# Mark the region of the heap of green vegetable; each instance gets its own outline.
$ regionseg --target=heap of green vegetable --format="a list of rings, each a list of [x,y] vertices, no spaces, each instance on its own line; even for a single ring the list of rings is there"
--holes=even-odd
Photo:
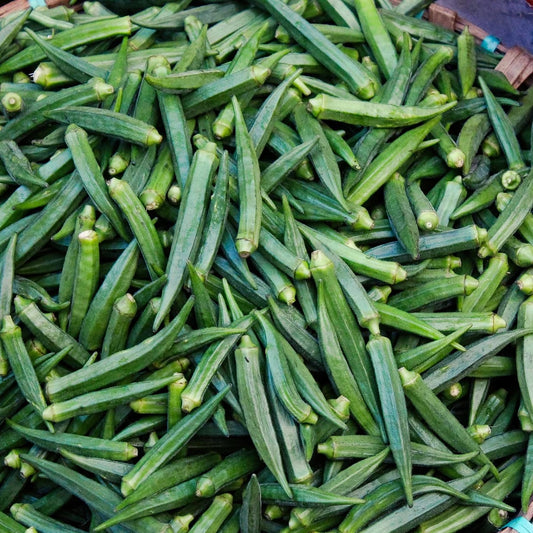
[[[431,2],[406,0],[398,7],[368,0],[260,0],[189,5],[188,0],[127,14],[115,14],[98,2],[84,2],[82,13],[63,8],[27,10],[6,17],[0,25],[2,127],[0,131],[0,421],[0,531],[45,533],[95,531],[152,533],[173,532],[416,532],[494,531],[516,512],[527,510],[533,491],[533,206],[532,142],[533,89],[519,93],[495,67],[502,56],[479,48],[466,27],[460,36],[412,16]]]

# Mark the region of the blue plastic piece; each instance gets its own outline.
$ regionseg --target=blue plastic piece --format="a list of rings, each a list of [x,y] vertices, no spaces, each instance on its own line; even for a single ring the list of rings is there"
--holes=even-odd
[[[533,524],[524,517],[520,516],[512,520],[505,525],[503,529],[508,527],[514,529],[518,533],[533,533]]]
[[[490,52],[494,52],[500,43],[500,40],[496,37],[492,35],[489,35],[482,41],[481,46],[482,48]]]

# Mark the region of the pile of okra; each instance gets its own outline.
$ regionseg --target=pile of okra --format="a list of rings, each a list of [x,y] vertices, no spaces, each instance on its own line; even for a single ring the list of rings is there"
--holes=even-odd
[[[0,461],[0,532],[15,533],[131,532],[135,533],[476,532],[491,533],[519,513],[527,515],[533,491],[533,213],[532,130],[533,89],[515,89],[496,67],[502,56],[479,47],[467,27],[459,35],[415,16],[431,1],[405,0],[396,8],[386,0],[270,0],[158,3],[140,1],[84,2],[81,12],[65,7],[27,9],[0,19]]]

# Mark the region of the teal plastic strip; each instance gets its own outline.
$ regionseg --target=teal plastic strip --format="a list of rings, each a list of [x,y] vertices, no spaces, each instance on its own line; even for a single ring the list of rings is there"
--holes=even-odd
[[[502,530],[508,527],[514,529],[518,533],[533,533],[533,524],[526,519],[526,518],[522,516],[514,519],[507,523]]]
[[[500,40],[496,37],[492,35],[489,35],[482,41],[481,46],[482,48],[490,52],[494,52],[500,43]]]
[[[46,7],[47,7],[46,1],[44,0],[28,0],[28,3],[31,8]]]

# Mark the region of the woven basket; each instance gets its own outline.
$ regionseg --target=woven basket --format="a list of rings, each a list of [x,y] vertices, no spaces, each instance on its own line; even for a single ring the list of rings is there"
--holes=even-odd
[[[496,69],[503,73],[515,88],[525,85],[533,85],[533,55],[519,45],[508,48],[503,45],[499,44],[496,50],[504,54]],[[468,25],[470,32],[480,44],[489,34],[478,26],[461,17],[454,10],[432,3],[424,13],[424,18],[437,25],[449,30],[460,32]],[[27,0],[14,0],[0,7],[0,17],[12,12],[29,8],[31,3]],[[70,0],[43,0],[48,7],[53,7],[71,4]],[[533,518],[533,497],[526,513],[519,513],[519,516],[524,516],[531,522]],[[514,529],[506,527],[500,533],[512,533]],[[82,2],[78,2],[72,8],[80,10]],[[390,0],[394,4],[399,4],[402,0]]]

